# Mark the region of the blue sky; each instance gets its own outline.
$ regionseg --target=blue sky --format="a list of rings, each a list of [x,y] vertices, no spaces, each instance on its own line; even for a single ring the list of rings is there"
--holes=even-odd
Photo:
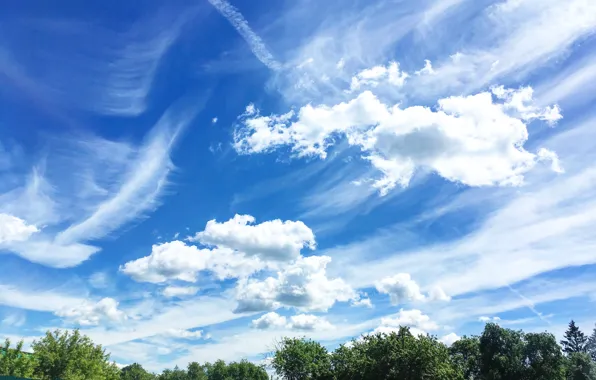
[[[179,0],[134,2],[7,2],[0,19],[0,335],[30,343],[48,329],[78,327],[109,350],[117,364],[140,362],[152,370],[218,359],[261,361],[281,336],[308,336],[332,347],[373,331],[390,331],[400,325],[433,334],[448,344],[464,334],[479,333],[487,320],[530,331],[550,330],[559,336],[572,317],[588,332],[593,326],[596,260],[596,177],[594,136],[596,89],[596,3],[588,0],[424,1],[269,1]]]

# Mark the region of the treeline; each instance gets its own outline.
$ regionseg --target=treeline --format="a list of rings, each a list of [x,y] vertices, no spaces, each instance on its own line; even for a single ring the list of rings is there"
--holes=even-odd
[[[488,323],[480,336],[461,337],[449,347],[430,335],[414,336],[406,326],[389,334],[365,335],[330,352],[318,342],[306,339],[284,338],[268,358],[272,369],[281,380],[375,380],[379,379],[434,380],[596,380],[596,328],[589,338],[571,321],[563,339],[559,344],[551,333],[526,333],[501,327],[494,323]],[[222,361],[202,364],[193,361],[185,368],[168,369],[159,374],[150,373],[137,363],[119,369],[100,345],[96,345],[87,337],[76,330],[72,332],[49,332],[42,338],[32,344],[33,354],[22,353],[22,341],[12,348],[8,339],[0,353],[0,375],[51,380],[265,380],[269,378],[264,367],[245,361],[226,363]]]

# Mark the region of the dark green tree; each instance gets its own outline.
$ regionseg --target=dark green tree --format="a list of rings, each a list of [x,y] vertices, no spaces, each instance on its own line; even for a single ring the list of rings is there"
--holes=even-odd
[[[32,346],[36,362],[36,376],[44,380],[62,379],[67,380],[116,380],[120,378],[120,370],[109,360],[109,356],[100,345],[95,345],[88,336],[81,335],[78,329],[71,332],[57,330],[53,332],[48,331],[44,337],[34,342]]]
[[[588,339],[575,323],[573,320],[571,320],[568,328],[565,333],[564,339],[560,342],[562,346],[565,353],[570,354],[576,352],[586,352],[586,344]]]
[[[203,366],[196,362],[192,362],[188,364],[187,371],[187,376],[188,380],[208,380],[208,377],[205,369],[204,366]]]
[[[480,372],[481,378],[489,380],[524,380],[525,372],[524,358],[525,352],[525,347],[522,332],[503,328],[496,324],[492,323],[487,323],[480,339]]]
[[[478,379],[480,372],[480,342],[479,337],[475,336],[469,337],[464,336],[453,343],[449,350],[452,362],[462,373],[465,379]]]
[[[279,344],[273,355],[272,365],[278,376],[286,380],[317,380],[332,379],[331,362],[329,352],[319,343],[311,340],[292,338],[284,338]]]
[[[342,346],[333,353],[332,358],[335,379],[436,379],[440,380],[463,379],[463,374],[451,361],[448,348],[434,337],[422,335],[418,337],[413,336],[407,327],[401,327],[397,333],[393,332],[389,334],[376,334],[364,336],[359,340],[352,341],[351,346]]]
[[[565,359],[554,335],[545,332],[543,333],[529,333],[524,335],[525,346],[524,349],[524,362],[526,366],[525,379],[542,380],[565,380]]]
[[[167,369],[162,372],[157,378],[159,380],[188,380],[187,373],[184,369],[180,369],[177,365],[173,370],[171,369]]]
[[[596,367],[588,354],[580,352],[573,352],[568,355],[566,369],[566,380],[596,380]]]
[[[6,339],[4,346],[0,346],[0,375],[20,377],[24,377],[24,378],[33,376],[36,364],[33,356],[23,352],[23,342],[22,340],[18,342],[15,348],[11,348],[11,343],[9,339]]]
[[[588,353],[589,353],[593,361],[596,361],[596,328],[595,326],[592,332],[592,333],[587,340],[586,349]]]
[[[137,363],[133,363],[133,364],[126,366],[121,369],[120,376],[120,380],[154,380],[156,376],[146,371],[141,365]]]

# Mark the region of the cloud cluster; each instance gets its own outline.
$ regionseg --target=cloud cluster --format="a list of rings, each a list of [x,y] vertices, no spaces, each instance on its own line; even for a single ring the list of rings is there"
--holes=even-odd
[[[264,260],[276,260],[287,261],[297,258],[303,248],[315,249],[315,237],[311,229],[300,221],[282,221],[278,219],[255,224],[255,217],[248,215],[236,215],[231,219],[222,223],[212,220],[208,221],[204,231],[198,233],[189,241],[197,241],[207,245],[231,249],[243,252],[250,256],[258,257]]]
[[[379,326],[372,331],[372,334],[379,333],[383,333],[387,334],[399,331],[399,327],[408,327],[415,336],[428,333],[440,329],[437,323],[431,320],[431,318],[417,309],[405,310],[401,308],[395,317],[383,317]]]
[[[362,157],[383,175],[372,183],[384,195],[397,185],[406,187],[417,170],[429,170],[448,180],[471,186],[515,186],[523,183],[524,176],[538,161],[557,158],[554,152],[532,153],[522,147],[528,138],[526,122],[533,120],[542,120],[552,124],[562,117],[557,106],[541,108],[532,104],[532,88],[508,89],[501,86],[474,95],[449,97],[438,100],[436,109],[420,106],[412,106],[402,109],[399,104],[391,105],[385,104],[370,91],[364,91],[352,100],[333,105],[306,105],[297,112],[280,115],[262,116],[258,110],[242,116],[234,137],[234,147],[239,154],[265,153],[287,145],[297,157],[314,156],[325,158],[328,150],[339,137],[344,137],[350,145],[358,147],[364,152]]]
[[[363,87],[376,87],[381,83],[386,83],[393,86],[399,87],[403,86],[409,75],[407,73],[400,71],[399,63],[395,62],[391,62],[386,66],[380,65],[360,71],[351,79],[350,87],[350,91],[355,91]]]
[[[359,298],[356,292],[340,278],[331,279],[327,277],[326,268],[331,260],[328,256],[312,256],[308,257],[301,257],[277,273],[277,277],[269,277],[263,280],[249,279],[239,282],[236,291],[237,304],[236,312],[248,312],[272,310],[281,307],[293,307],[300,310],[311,311],[326,311],[337,302],[345,302]]]
[[[333,325],[324,318],[310,314],[300,314],[289,317],[289,322],[286,317],[280,315],[274,312],[269,312],[252,321],[251,326],[257,329],[282,328],[293,330],[306,331],[316,331],[332,329]]]
[[[9,214],[0,213],[0,244],[8,243],[27,240],[31,235],[39,231],[37,227],[34,225],[27,224],[24,220]]]
[[[376,282],[375,286],[378,292],[382,294],[386,294],[390,296],[390,302],[394,305],[410,302],[435,301],[450,301],[451,298],[445,293],[441,287],[437,286],[432,287],[426,296],[421,291],[419,286],[411,277],[409,273],[398,273],[396,275],[384,278],[381,280]]]
[[[127,315],[122,311],[118,309],[119,303],[112,298],[106,297],[95,303],[86,301],[81,304],[74,307],[67,308],[54,312],[57,316],[65,319],[73,323],[83,326],[93,326],[105,321],[110,322],[118,322],[127,319]]]
[[[204,338],[203,330],[192,331],[183,329],[169,329],[164,333],[160,335],[172,338],[192,340]]]

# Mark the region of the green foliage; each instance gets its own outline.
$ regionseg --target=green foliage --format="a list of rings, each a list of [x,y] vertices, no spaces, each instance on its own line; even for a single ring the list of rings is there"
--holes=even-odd
[[[566,368],[566,380],[596,380],[596,367],[590,356],[585,353],[577,352],[573,352],[568,356]]]
[[[272,365],[278,375],[287,380],[297,380],[332,379],[331,362],[329,352],[319,343],[311,340],[292,338],[284,338],[279,344],[273,356]]]
[[[463,379],[462,371],[452,364],[447,347],[432,337],[423,335],[416,337],[411,334],[408,328],[402,327],[397,333],[368,335],[359,340],[352,341],[352,347],[342,346],[333,353],[332,360],[335,378],[340,379],[435,379],[440,380]]]
[[[155,380],[156,376],[146,371],[141,365],[137,363],[132,364],[127,366],[123,368],[120,373],[120,380]]]
[[[80,334],[79,329],[72,332],[57,330],[53,332],[47,332],[45,336],[32,344],[36,362],[36,377],[45,380],[61,379],[66,380],[116,380],[120,378],[120,371],[115,365],[109,361],[109,356],[100,345],[96,345],[86,336]]]
[[[187,376],[188,380],[208,380],[208,378],[205,367],[196,362],[190,362],[187,368]]]
[[[596,328],[595,326],[592,333],[590,336],[587,341],[586,348],[587,352],[589,353],[593,361],[596,361]]]
[[[569,326],[561,343],[563,347],[563,351],[568,354],[579,352],[586,352],[586,344],[588,340],[584,333],[580,331],[578,326],[576,326],[575,322],[571,319]]]
[[[524,360],[526,365],[525,378],[529,379],[544,380],[552,380],[565,379],[565,360],[560,347],[557,343],[554,335],[545,332],[543,333],[531,333],[525,334]]]
[[[180,369],[177,367],[172,370],[165,370],[156,378],[159,380],[268,380],[267,372],[260,366],[254,364],[244,360],[240,362],[234,362],[227,364],[223,360],[219,360],[212,364],[208,363],[201,365],[196,362],[189,363],[187,370]]]
[[[476,336],[468,337],[464,336],[452,344],[449,350],[452,362],[464,376],[464,379],[475,379],[479,378],[480,372],[480,339]]]
[[[22,351],[23,344],[22,340],[18,342],[15,348],[11,348],[11,343],[9,339],[6,339],[4,346],[0,347],[0,375],[12,376],[25,378],[33,376],[35,368],[35,358],[29,354]]]

